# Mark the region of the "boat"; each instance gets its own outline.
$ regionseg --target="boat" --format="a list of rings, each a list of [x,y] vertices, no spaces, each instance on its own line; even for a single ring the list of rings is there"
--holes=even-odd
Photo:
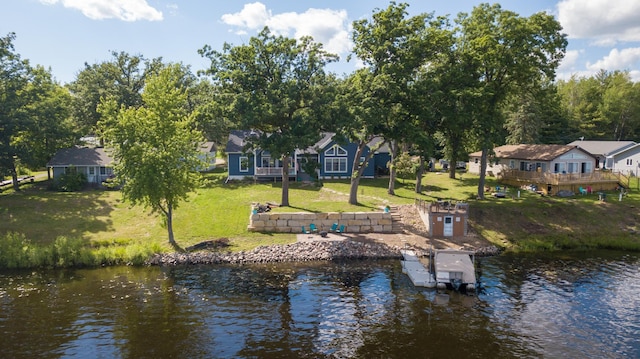
[[[475,261],[474,259],[475,251],[449,249],[436,250],[434,254],[434,263],[436,275],[436,286],[441,289],[448,288],[468,292],[475,291],[476,284]]]
[[[402,269],[403,273],[408,275],[408,276],[415,286],[431,288],[436,288],[436,281],[431,270],[420,261],[415,251],[408,249],[402,249],[401,252],[403,258],[401,261]]]

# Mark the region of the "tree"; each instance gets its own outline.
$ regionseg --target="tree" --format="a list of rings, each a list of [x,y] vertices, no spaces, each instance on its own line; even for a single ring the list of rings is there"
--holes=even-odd
[[[416,114],[414,110],[417,106],[413,102],[418,99],[410,93],[418,70],[435,57],[446,43],[446,32],[442,29],[444,18],[433,19],[431,14],[421,14],[407,18],[406,3],[397,4],[393,1],[387,8],[374,13],[371,20],[367,19],[358,20],[353,23],[354,54],[365,63],[368,74],[360,73],[360,81],[370,81],[369,92],[366,97],[372,99],[366,103],[369,107],[367,120],[379,124],[371,127],[383,134],[391,149],[392,161],[398,155],[399,143],[405,141],[408,133],[415,131],[414,127]],[[394,187],[396,171],[393,164],[390,168],[388,194],[394,194]]]
[[[552,15],[544,13],[536,13],[527,18],[521,17],[510,11],[503,10],[499,4],[482,4],[475,7],[470,15],[463,13],[458,15],[458,21],[460,34],[457,49],[465,54],[471,60],[478,80],[478,86],[482,99],[474,117],[473,133],[482,151],[478,189],[478,198],[484,198],[484,186],[488,154],[495,144],[501,142],[501,131],[504,127],[504,120],[500,109],[510,91],[520,85],[529,86],[533,83],[553,80],[560,61],[563,57],[567,44],[566,35],[561,33],[561,25]]]
[[[169,243],[175,248],[179,248],[174,238],[172,222],[173,212],[178,206],[180,201],[186,200],[188,194],[196,189],[200,179],[197,169],[205,166],[199,158],[199,146],[203,140],[202,135],[196,128],[195,114],[188,111],[187,90],[184,84],[189,71],[177,64],[166,67],[148,79],[141,97],[141,106],[119,107],[116,100],[112,99],[100,105],[100,112],[103,119],[100,124],[108,146],[112,149],[115,162],[114,171],[119,182],[123,184],[122,190],[124,199],[135,205],[140,203],[163,216],[167,228]]]
[[[8,175],[12,176],[15,190],[18,190],[16,163],[18,152],[14,144],[15,137],[28,128],[28,118],[23,110],[26,100],[22,95],[30,80],[30,67],[28,61],[21,59],[19,54],[16,54],[12,43],[15,39],[15,34],[11,33],[0,39],[0,160],[0,176]]]
[[[319,140],[324,121],[331,121],[327,116],[334,100],[331,96],[331,80],[324,72],[325,65],[337,59],[335,55],[329,54],[322,50],[322,45],[315,43],[309,36],[298,40],[272,35],[268,28],[264,28],[257,36],[251,38],[248,45],[235,46],[225,43],[222,52],[214,51],[208,45],[198,52],[211,60],[211,66],[207,72],[214,78],[214,84],[220,88],[220,100],[224,109],[225,117],[230,119],[239,126],[259,131],[261,135],[250,139],[252,147],[268,151],[274,158],[280,158],[282,165],[282,206],[289,206],[288,194],[290,158],[296,149],[305,149]]]
[[[70,109],[71,97],[68,90],[54,81],[49,71],[40,66],[31,69],[32,77],[30,83],[26,86],[22,95],[27,103],[24,108],[28,121],[28,127],[13,140],[18,151],[21,164],[31,169],[42,168],[58,149],[67,148],[75,144],[80,135],[70,117]]]
[[[157,72],[162,66],[161,59],[146,60],[142,55],[130,55],[124,52],[111,51],[112,60],[90,65],[85,62],[84,67],[78,74],[76,80],[67,85],[73,96],[73,116],[79,128],[84,135],[92,133],[96,130],[96,124],[100,121],[101,117],[98,107],[103,99],[114,99],[118,105],[123,105],[127,107],[136,107],[142,104],[141,93],[145,86],[146,79],[152,74]]]
[[[14,190],[19,190],[18,181],[18,167],[21,166],[33,169],[44,166],[48,160],[58,148],[67,146],[73,142],[73,135],[67,119],[69,97],[67,92],[52,80],[50,72],[39,66],[32,68],[27,60],[22,60],[15,51],[12,43],[15,39],[15,34],[11,33],[0,39],[0,176],[8,175],[12,177]]]

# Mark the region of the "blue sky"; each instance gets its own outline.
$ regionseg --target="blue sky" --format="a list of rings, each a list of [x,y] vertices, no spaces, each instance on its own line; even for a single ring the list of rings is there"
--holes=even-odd
[[[292,37],[311,35],[329,50],[341,56],[341,63],[330,66],[329,70],[340,74],[352,72],[358,65],[356,61],[346,62],[350,47],[350,28],[352,21],[370,16],[375,8],[386,8],[390,2],[378,0],[313,0],[297,1],[275,0],[250,1],[180,0],[8,0],[3,2],[0,13],[0,37],[14,31],[17,37],[14,43],[17,52],[32,63],[51,68],[53,74],[60,83],[72,82],[85,63],[93,64],[111,59],[110,51],[124,51],[130,54],[140,54],[148,58],[162,57],[166,62],[180,62],[190,65],[194,72],[208,67],[209,61],[198,54],[197,50],[206,44],[220,50],[224,42],[238,45],[245,42],[267,25],[275,32]],[[640,81],[640,0],[540,0],[536,1],[507,0],[499,2],[503,8],[525,16],[541,11],[553,14],[560,22],[569,38],[568,51],[558,73],[558,78],[567,79],[572,75],[590,76],[600,70],[629,70],[634,81]],[[422,0],[408,2],[410,15],[426,12],[454,17],[461,12],[469,12],[482,1],[460,0]]]

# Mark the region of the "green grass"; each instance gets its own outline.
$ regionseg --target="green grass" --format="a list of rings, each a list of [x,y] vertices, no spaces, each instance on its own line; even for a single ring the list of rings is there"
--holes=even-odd
[[[349,181],[327,180],[319,186],[291,182],[289,195],[290,207],[280,207],[276,211],[303,211],[318,212],[379,210],[386,205],[412,204],[416,198],[428,201],[439,199],[468,201],[470,205],[470,224],[475,231],[498,246],[517,251],[606,248],[640,250],[640,215],[638,210],[640,196],[635,189],[619,203],[615,193],[610,193],[607,202],[599,202],[595,194],[569,198],[543,197],[523,190],[517,199],[517,189],[510,189],[506,200],[488,196],[483,200],[476,200],[478,177],[466,173],[453,180],[444,173],[428,173],[423,180],[423,194],[413,193],[415,182],[399,180],[396,184],[395,196],[387,195],[388,179],[362,179],[358,192],[359,205],[348,205]],[[86,190],[75,194],[47,191],[48,182],[42,180],[32,184],[25,184],[19,193],[7,188],[0,195],[0,240],[12,245],[0,251],[0,260],[11,252],[29,265],[34,265],[34,261],[51,265],[63,265],[58,257],[51,257],[49,253],[64,253],[77,262],[81,257],[86,265],[138,263],[153,253],[172,250],[167,241],[167,234],[160,218],[139,206],[133,207],[123,201],[119,191]],[[279,203],[281,199],[281,183],[224,182],[227,174],[219,170],[205,176],[206,183],[174,212],[174,233],[177,241],[183,248],[205,240],[229,238],[232,250],[247,250],[262,245],[289,243],[295,241],[295,234],[270,234],[247,232],[251,203]],[[488,178],[486,184],[491,187],[496,185],[495,178]],[[89,254],[76,250],[78,246],[90,249]],[[44,248],[36,254],[35,247]],[[65,252],[67,246],[73,250]]]

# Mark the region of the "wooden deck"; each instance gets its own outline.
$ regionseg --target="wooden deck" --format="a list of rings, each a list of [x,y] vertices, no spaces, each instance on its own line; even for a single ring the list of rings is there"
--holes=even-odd
[[[509,170],[501,172],[498,178],[499,182],[506,185],[514,187],[520,187],[534,185],[545,195],[553,195],[562,190],[567,190],[577,192],[580,187],[586,188],[588,187],[595,191],[608,191],[613,190],[620,186],[629,188],[629,177],[617,172],[603,171],[595,171],[591,173],[573,173],[569,174],[551,173],[545,173],[530,171]]]

